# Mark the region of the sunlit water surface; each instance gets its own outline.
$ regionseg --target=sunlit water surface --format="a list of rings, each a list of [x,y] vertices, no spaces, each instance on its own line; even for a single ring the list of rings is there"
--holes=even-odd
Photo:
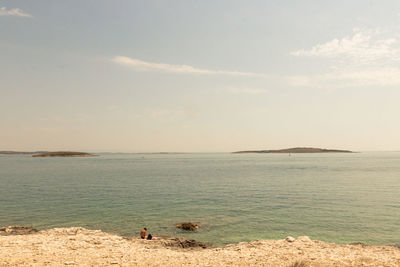
[[[0,225],[31,225],[40,229],[59,227],[80,226],[130,236],[137,235],[142,227],[146,226],[153,235],[183,236],[218,245],[262,239],[282,239],[289,235],[294,236],[307,235],[314,239],[340,243],[361,242],[376,244],[400,244],[400,152],[370,152],[349,154],[238,154],[101,154],[97,157],[85,158],[33,158],[29,156],[0,156]],[[176,223],[193,220],[201,225],[200,231],[193,233],[187,233],[175,228]]]

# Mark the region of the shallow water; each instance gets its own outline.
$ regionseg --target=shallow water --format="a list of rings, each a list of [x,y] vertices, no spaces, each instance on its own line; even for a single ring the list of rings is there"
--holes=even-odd
[[[146,226],[153,235],[164,235],[181,236],[219,245],[261,239],[281,239],[289,235],[294,236],[307,235],[314,239],[340,243],[361,242],[376,244],[400,244],[400,152],[368,152],[349,154],[293,154],[289,156],[285,154],[102,154],[98,157],[86,158],[34,158],[24,155],[0,156],[0,225],[31,225],[40,229],[57,227],[80,226],[129,236],[138,235],[141,228]],[[187,233],[175,228],[175,224],[184,221],[194,221],[203,225],[197,233]]]

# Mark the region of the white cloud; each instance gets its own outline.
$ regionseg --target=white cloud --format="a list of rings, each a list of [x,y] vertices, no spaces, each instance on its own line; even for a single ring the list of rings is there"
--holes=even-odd
[[[7,7],[0,7],[0,16],[12,16],[27,17],[31,17],[33,16],[23,11],[22,9],[18,8],[7,9]]]
[[[352,36],[348,36],[343,38],[336,38],[328,42],[322,44],[318,44],[307,50],[299,50],[291,52],[291,55],[300,57],[301,56],[321,58],[326,60],[331,71],[322,74],[310,75],[302,75],[290,77],[290,84],[300,86],[315,86],[319,87],[323,86],[334,87],[371,86],[385,86],[400,85],[400,70],[399,66],[400,56],[400,40],[394,35],[383,38],[381,31],[375,30],[363,31],[355,29]]]
[[[309,56],[331,58],[341,58],[345,60],[357,60],[359,64],[363,63],[367,64],[372,62],[375,63],[380,60],[400,61],[400,41],[396,38],[391,38],[379,39],[379,31],[363,31],[356,29],[353,32],[353,36],[339,39],[333,39],[333,40],[323,44],[317,44],[309,50],[299,50],[291,52],[291,55],[298,56]]]
[[[149,62],[124,56],[117,56],[112,58],[112,62],[125,66],[130,67],[138,71],[153,71],[166,72],[186,74],[196,74],[219,75],[246,76],[259,77],[267,77],[267,75],[263,74],[248,72],[229,71],[217,70],[201,69],[186,65],[174,65],[162,63],[157,63]]]

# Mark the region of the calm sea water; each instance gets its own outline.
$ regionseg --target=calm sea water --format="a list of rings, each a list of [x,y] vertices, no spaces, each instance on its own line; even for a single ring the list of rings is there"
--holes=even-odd
[[[99,229],[128,236],[138,235],[141,228],[146,226],[153,235],[183,236],[219,245],[261,239],[282,239],[289,235],[294,236],[307,235],[314,239],[340,243],[361,242],[376,244],[400,244],[400,153],[380,153],[327,154],[272,154],[102,154],[98,157],[86,158],[33,158],[29,156],[0,156],[0,225],[31,225],[40,229],[59,227],[80,226],[92,229]],[[175,224],[183,221],[193,221],[201,224],[201,229],[195,233],[187,233],[175,228]]]

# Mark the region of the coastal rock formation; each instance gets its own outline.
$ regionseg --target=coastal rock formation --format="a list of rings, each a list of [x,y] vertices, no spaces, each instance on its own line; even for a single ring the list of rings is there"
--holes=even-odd
[[[243,242],[222,247],[212,247],[204,249],[200,247],[181,248],[177,246],[170,246],[163,240],[148,240],[137,238],[126,238],[116,235],[105,233],[99,230],[90,230],[79,228],[59,228],[41,231],[27,235],[16,235],[0,236],[0,266],[62,266],[66,265],[77,266],[194,266],[280,266],[284,267],[297,266],[317,267],[324,266],[391,266],[396,267],[400,266],[400,248],[393,246],[382,246],[342,245],[312,240],[305,242],[297,240],[290,242],[283,240],[265,240],[250,242]]]
[[[194,223],[190,222],[186,222],[176,225],[176,227],[184,230],[190,231],[194,231],[198,229],[198,225]]]
[[[91,157],[96,155],[88,153],[82,152],[75,152],[63,151],[60,151],[56,152],[49,152],[37,154],[33,154],[32,157]]]

